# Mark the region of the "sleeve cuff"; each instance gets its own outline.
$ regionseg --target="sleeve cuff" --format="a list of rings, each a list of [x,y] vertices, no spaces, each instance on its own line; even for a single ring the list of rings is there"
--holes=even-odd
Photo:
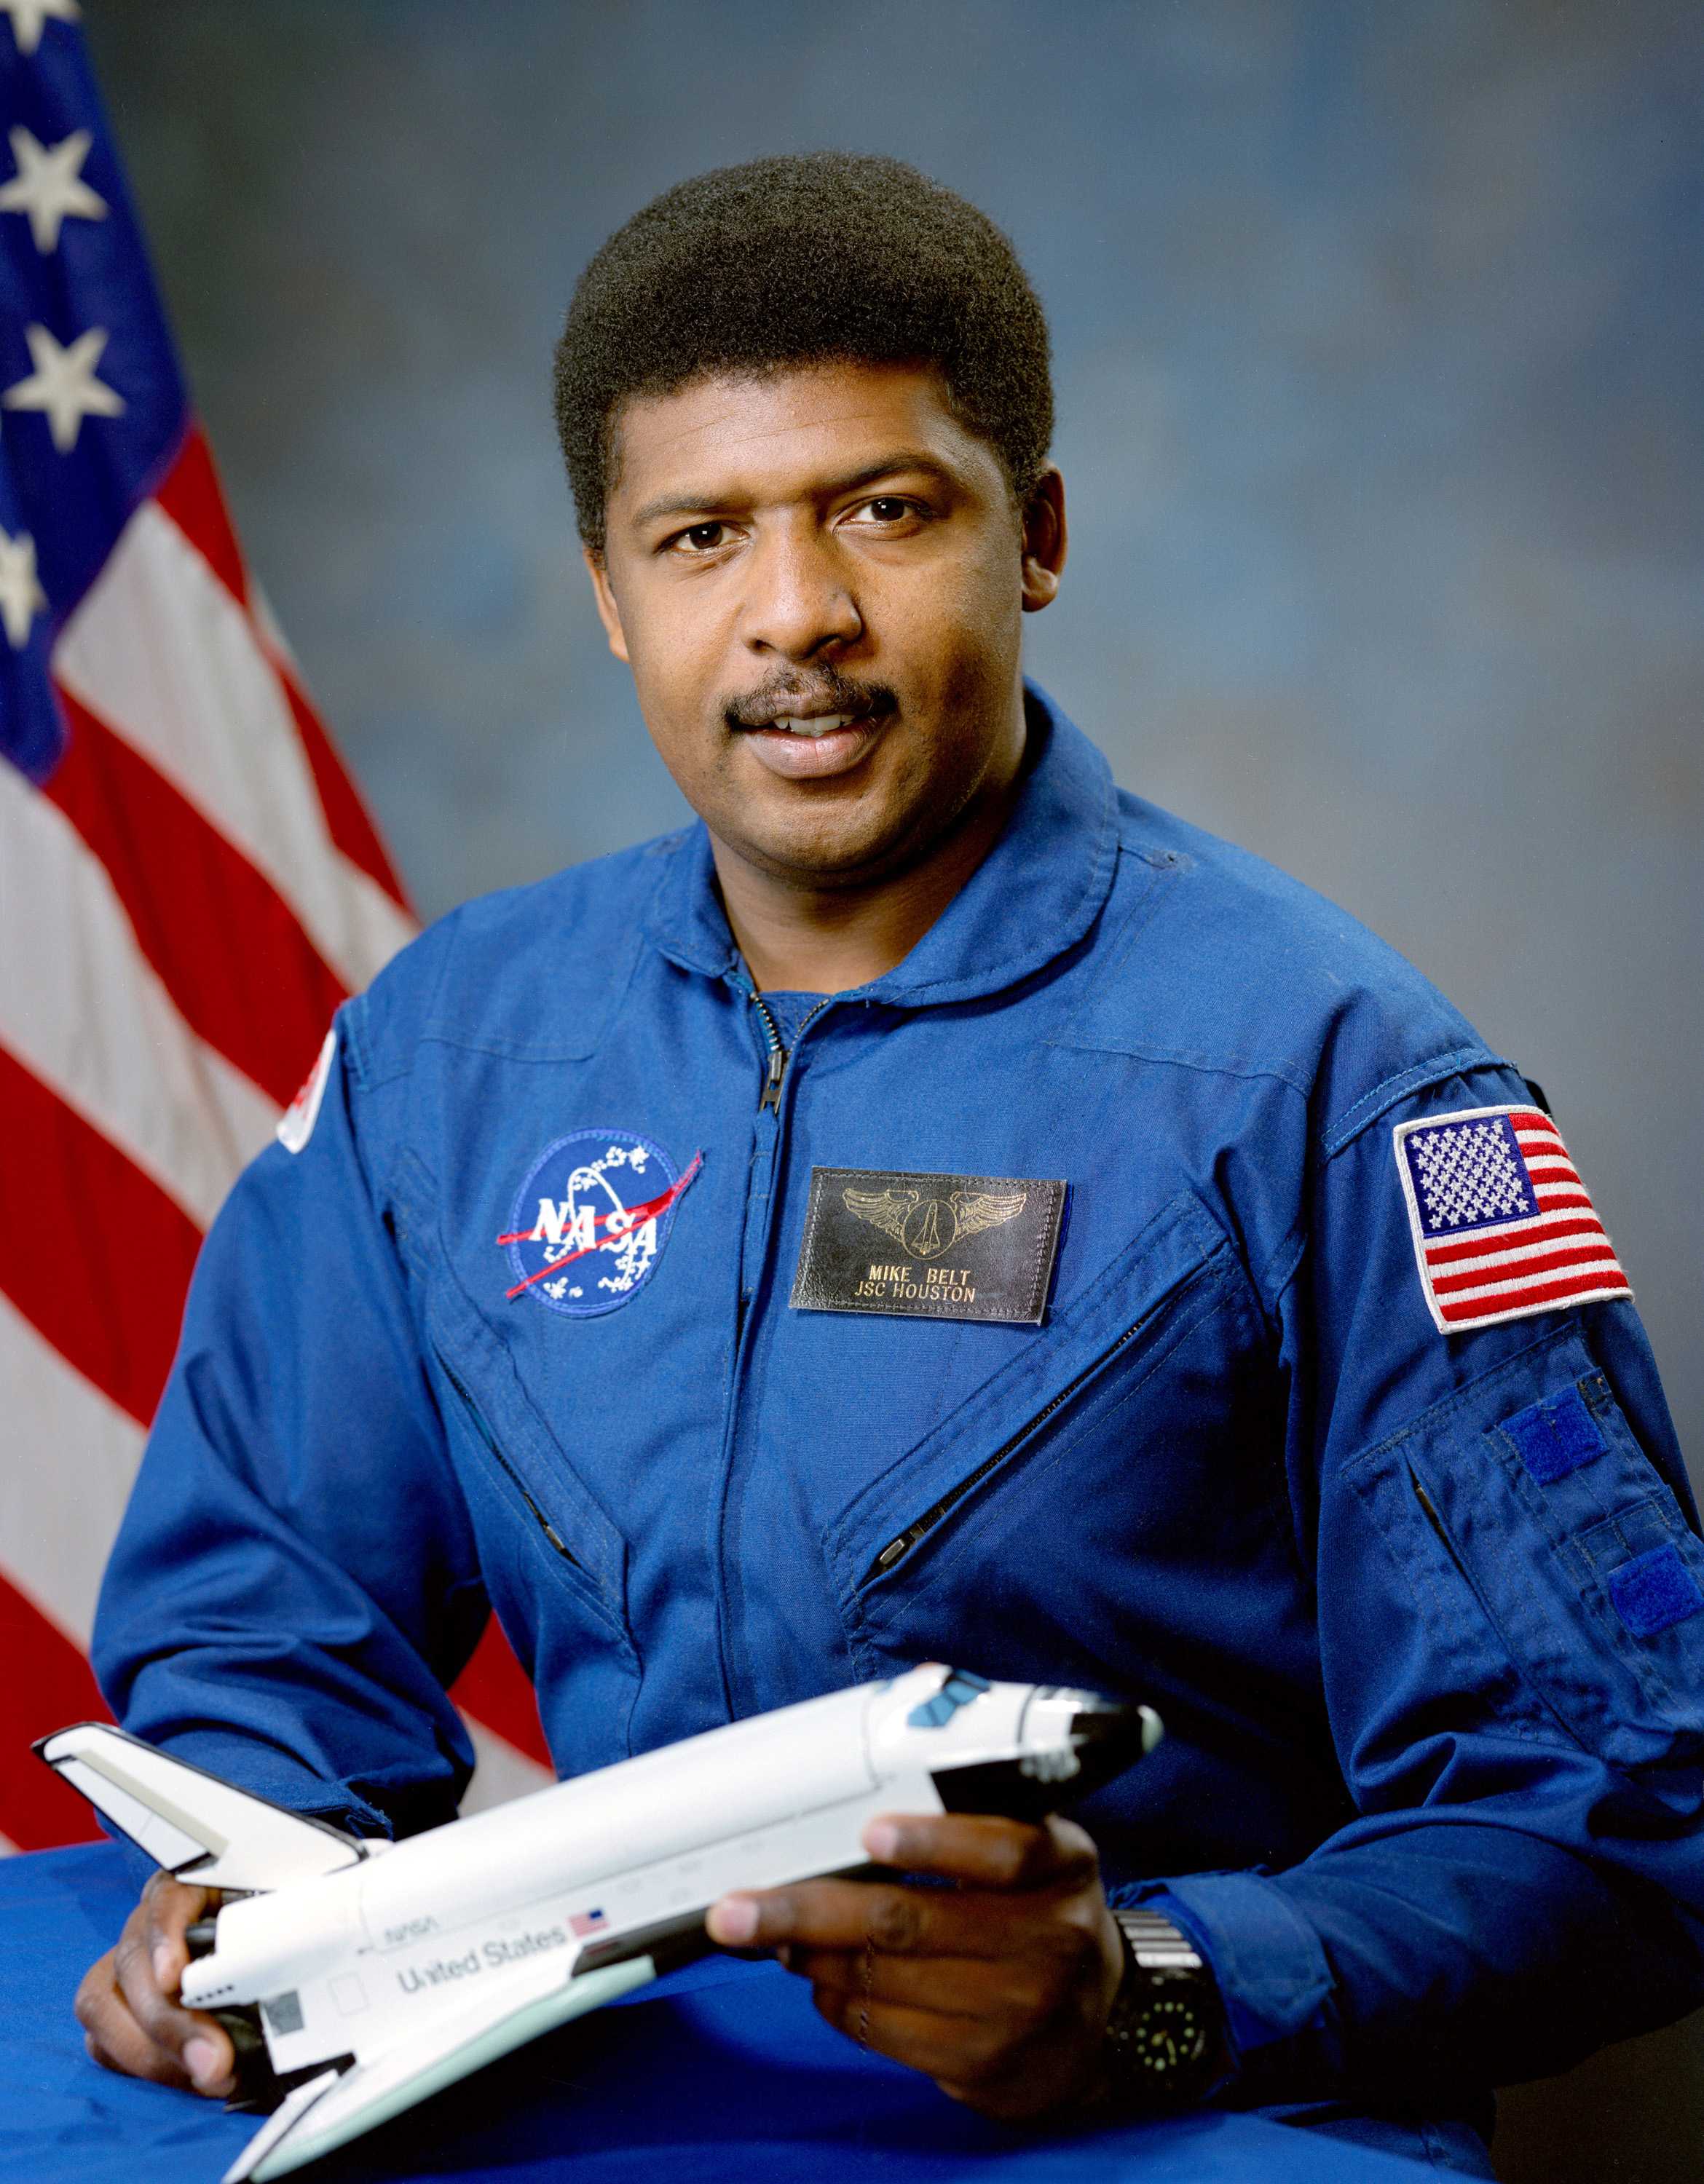
[[[202,1727],[159,1739],[159,1749],[241,1790],[293,1813],[325,1821],[359,1837],[394,1837],[398,1830],[388,1814],[351,1783],[328,1779],[271,1742],[236,1729]]]
[[[1252,1873],[1226,1871],[1132,1885],[1112,1890],[1109,1899],[1124,1908],[1139,1904],[1165,1917],[1187,1936],[1213,1973],[1226,2013],[1226,2031],[1238,2061],[1265,2048],[1322,2030],[1333,1981],[1319,1937],[1269,1878]]]

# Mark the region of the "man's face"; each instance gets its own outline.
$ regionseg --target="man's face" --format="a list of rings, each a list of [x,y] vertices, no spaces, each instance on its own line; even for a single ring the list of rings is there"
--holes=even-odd
[[[932,370],[835,363],[754,377],[707,377],[666,397],[629,401],[620,412],[604,566],[587,558],[612,649],[632,666],[642,713],[667,766],[723,848],[773,879],[812,889],[870,883],[919,863],[978,797],[1005,788],[1021,755],[1020,613],[1050,599],[1063,558],[1063,519],[1027,538],[993,448],[955,421]],[[1042,502],[1058,504],[1056,475]]]

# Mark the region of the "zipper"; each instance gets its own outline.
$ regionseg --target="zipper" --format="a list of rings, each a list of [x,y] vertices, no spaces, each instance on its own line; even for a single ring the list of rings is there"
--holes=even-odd
[[[774,1015],[759,994],[753,990],[750,997],[759,1014],[767,1042],[766,1072],[760,1096],[759,1112],[772,1112],[779,1117],[781,1089],[790,1056],[788,1049],[783,1045]]]
[[[1412,1489],[1418,1505],[1447,1555],[1460,1574],[1466,1579],[1467,1573],[1455,1546],[1444,1528],[1436,1508],[1413,1468],[1410,1464],[1407,1468]]]
[[[439,1350],[436,1352],[440,1366],[469,1413],[491,1456],[517,1490],[550,1544],[570,1566],[580,1570],[583,1567],[501,1451],[476,1399]]]
[[[742,1237],[740,1292],[736,1307],[735,1352],[742,1339],[751,1292],[746,1283],[754,1277],[752,1253],[756,1240],[749,1232],[754,1212],[753,1191],[762,1162],[763,1220],[767,1229],[769,1193],[779,1134],[782,1091],[791,1051],[784,1045],[773,1012],[754,986],[744,989],[758,1015],[766,1043],[765,1071],[757,1111],[759,1127],[754,1143],[751,1178],[748,1179],[747,1233]],[[838,997],[830,995],[818,1001],[802,1020],[794,1043],[794,1051],[805,1028]]]
[[[863,1585],[891,1573],[968,1493],[1008,1459],[1014,1451],[1099,1372],[1140,1332],[1152,1317],[1151,1312],[1121,1334],[1109,1347],[1085,1367],[1042,1410],[881,1550],[860,1581]]]
[[[760,1017],[767,1044],[766,1072],[759,1101],[759,1112],[771,1112],[779,1118],[782,1087],[791,1052],[782,1042],[774,1017],[760,994],[754,988],[749,995]],[[830,995],[818,1002],[801,1021],[794,1042],[795,1049],[806,1028],[838,997]]]

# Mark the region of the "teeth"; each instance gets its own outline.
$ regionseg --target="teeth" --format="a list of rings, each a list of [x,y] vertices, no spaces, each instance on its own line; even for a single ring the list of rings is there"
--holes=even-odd
[[[777,718],[771,725],[776,728],[809,738],[819,737],[840,727],[851,724],[856,716],[850,715],[839,715],[806,719],[783,717]]]

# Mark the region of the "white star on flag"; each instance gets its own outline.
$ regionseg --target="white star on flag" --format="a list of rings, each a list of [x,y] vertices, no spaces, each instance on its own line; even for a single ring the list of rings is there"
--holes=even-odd
[[[75,23],[81,17],[77,0],[0,0],[0,8],[10,16],[18,50],[24,56],[33,54],[39,45],[45,21],[49,19]]]
[[[20,650],[27,643],[34,615],[46,610],[48,603],[37,579],[35,543],[28,533],[21,533],[14,539],[0,527],[0,617],[13,649]]]
[[[14,178],[0,187],[0,210],[27,213],[36,248],[44,254],[56,248],[63,220],[68,216],[98,220],[107,214],[106,202],[80,177],[81,166],[93,141],[88,130],[77,130],[51,148],[42,145],[27,128],[19,125],[8,131],[17,170]]]
[[[47,416],[54,447],[64,454],[75,447],[84,415],[117,416],[126,408],[121,395],[95,376],[93,372],[109,337],[106,329],[92,328],[63,348],[44,326],[31,323],[25,332],[35,372],[0,393],[0,404],[8,409],[41,411]]]

